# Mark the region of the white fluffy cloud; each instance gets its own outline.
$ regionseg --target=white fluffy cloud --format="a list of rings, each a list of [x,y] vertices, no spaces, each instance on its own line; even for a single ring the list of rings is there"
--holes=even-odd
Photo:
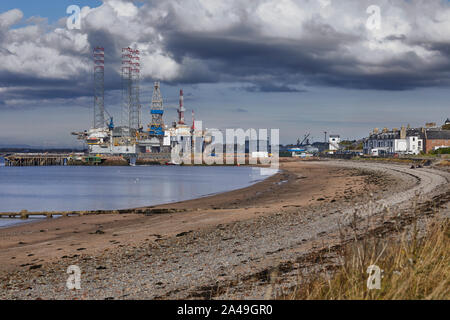
[[[4,30],[17,23],[23,18],[23,12],[17,9],[14,9],[1,14],[0,15],[0,25],[2,29],[3,30]]]

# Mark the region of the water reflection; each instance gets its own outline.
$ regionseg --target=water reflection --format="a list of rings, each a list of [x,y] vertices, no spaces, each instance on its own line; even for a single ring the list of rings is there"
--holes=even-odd
[[[211,194],[245,187],[268,177],[261,174],[261,170],[248,167],[202,167],[168,166],[105,167],[69,167],[1,167],[0,172],[0,212],[19,211],[25,209],[31,211],[57,211],[113,209],[120,209],[159,204],[192,199]]]

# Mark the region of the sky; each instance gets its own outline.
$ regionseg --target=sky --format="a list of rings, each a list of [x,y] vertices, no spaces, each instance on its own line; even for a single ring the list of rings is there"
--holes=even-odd
[[[69,133],[89,129],[93,122],[93,72],[92,49],[97,46],[105,47],[105,107],[119,125],[121,110],[121,47],[136,46],[141,50],[141,99],[143,122],[148,124],[153,82],[160,81],[166,111],[164,119],[167,125],[175,120],[179,88],[184,89],[187,120],[191,121],[190,111],[195,109],[195,118],[202,121],[205,128],[273,128],[280,129],[280,143],[292,143],[309,132],[314,141],[323,141],[325,132],[339,134],[345,139],[357,139],[366,136],[376,127],[422,126],[427,122],[442,123],[450,114],[450,8],[449,1],[433,0],[253,0],[168,0],[164,1],[98,0],[41,1],[1,0],[0,5],[0,135],[0,145],[24,145],[54,147],[76,147],[82,145]],[[66,22],[70,15],[66,11],[69,5],[78,5],[81,10],[80,29],[68,29]]]

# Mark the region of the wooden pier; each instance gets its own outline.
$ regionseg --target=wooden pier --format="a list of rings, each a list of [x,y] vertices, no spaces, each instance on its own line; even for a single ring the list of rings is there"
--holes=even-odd
[[[184,209],[156,208],[151,207],[147,208],[126,209],[114,210],[101,210],[79,211],[59,211],[51,212],[47,211],[41,212],[30,212],[26,210],[23,210],[19,212],[0,212],[0,218],[14,218],[27,219],[31,216],[37,216],[49,218],[58,217],[64,217],[79,216],[90,215],[113,214],[142,214],[146,215],[161,214],[183,212],[187,211]]]
[[[84,212],[28,212],[27,210],[23,210],[19,212],[12,212],[0,213],[0,218],[14,218],[27,219],[31,216],[42,216],[48,218],[53,218],[53,216],[59,216],[66,217],[70,215],[71,216],[82,216]]]
[[[36,154],[28,153],[26,154],[15,154],[9,155],[2,157],[4,158],[5,166],[61,166],[69,164],[70,154]]]

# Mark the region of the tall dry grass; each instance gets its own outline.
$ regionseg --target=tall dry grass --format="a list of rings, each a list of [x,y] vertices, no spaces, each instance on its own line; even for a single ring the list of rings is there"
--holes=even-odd
[[[286,297],[292,299],[325,299],[329,300],[350,299],[450,299],[450,224],[449,219],[435,220],[428,224],[426,235],[419,239],[416,225],[408,232],[404,232],[401,238],[396,240],[384,240],[377,238],[358,241],[341,252],[342,265],[328,280],[326,276],[317,276],[311,281],[306,284],[299,285],[294,292]],[[368,274],[366,269],[371,265],[377,265],[383,270],[380,289],[367,289]]]

